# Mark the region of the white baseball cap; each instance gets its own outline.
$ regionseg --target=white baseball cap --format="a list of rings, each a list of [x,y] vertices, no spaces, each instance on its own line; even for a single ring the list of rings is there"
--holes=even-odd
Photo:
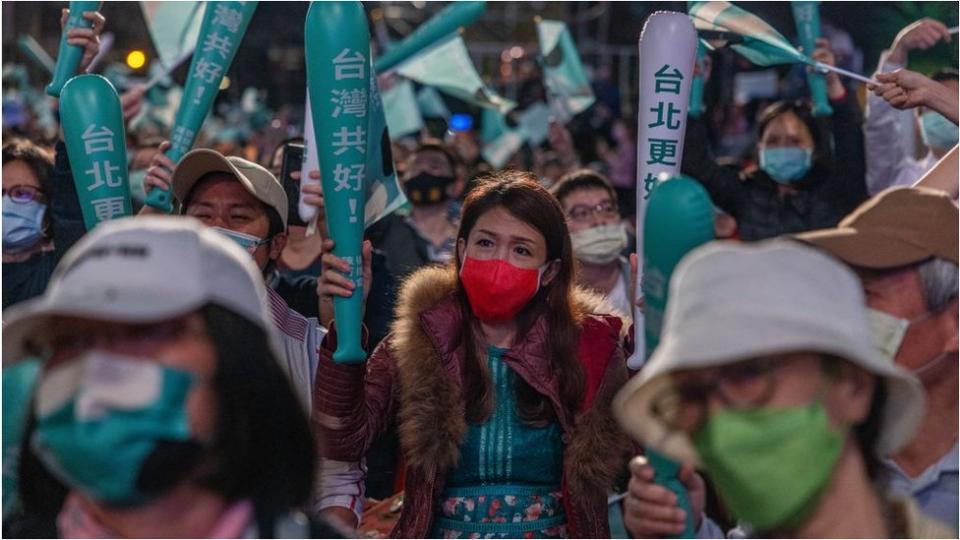
[[[64,316],[125,323],[147,323],[163,321],[192,312],[208,304],[216,304],[246,318],[272,336],[265,285],[259,272],[248,253],[228,239],[194,219],[180,216],[153,216],[119,219],[101,223],[68,251],[55,270],[44,295],[8,308],[4,314],[2,358],[4,364],[16,362],[35,352],[31,343]]]
[[[677,267],[671,279],[661,342],[643,369],[623,387],[614,400],[614,413],[624,429],[639,441],[682,461],[699,465],[699,459],[687,434],[670,428],[652,411],[653,399],[672,385],[671,374],[676,371],[720,366],[760,356],[794,352],[814,352],[836,355],[882,378],[888,389],[876,451],[887,456],[911,440],[924,414],[924,391],[916,379],[873,346],[860,282],[845,265],[816,250],[787,239],[753,243],[713,242],[690,253]]]

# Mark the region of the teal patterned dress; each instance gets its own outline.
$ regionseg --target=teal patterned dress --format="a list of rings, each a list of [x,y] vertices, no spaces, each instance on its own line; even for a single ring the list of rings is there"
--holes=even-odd
[[[515,389],[517,374],[501,360],[506,349],[490,347],[487,360],[495,393],[495,408],[489,419],[483,424],[470,424],[465,442],[460,446],[461,458],[458,467],[449,474],[438,504],[439,515],[435,518],[431,536],[435,538],[560,538],[566,536],[566,522],[561,499],[561,483],[563,463],[563,445],[560,426],[556,421],[540,428],[523,425],[517,411]]]

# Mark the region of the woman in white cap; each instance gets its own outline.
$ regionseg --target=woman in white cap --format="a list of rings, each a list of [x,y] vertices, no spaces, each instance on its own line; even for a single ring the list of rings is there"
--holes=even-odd
[[[178,218],[138,218],[102,223],[64,256],[43,296],[9,309],[3,331],[5,364],[33,355],[44,359],[28,418],[19,466],[22,506],[20,514],[4,521],[4,536],[92,538],[135,537],[312,537],[338,534],[329,527],[316,530],[290,511],[308,502],[314,469],[314,444],[305,415],[277,361],[263,284],[248,254],[199,222]]]
[[[920,515],[911,501],[889,498],[878,487],[879,458],[908,443],[923,413],[923,392],[917,381],[874,348],[870,337],[861,289],[855,276],[841,264],[806,247],[784,241],[770,241],[751,246],[714,243],[692,253],[681,263],[672,278],[662,341],[643,370],[617,396],[613,408],[622,425],[641,442],[683,462],[701,466],[732,513],[759,534],[780,537],[937,537],[950,534],[947,528]]]

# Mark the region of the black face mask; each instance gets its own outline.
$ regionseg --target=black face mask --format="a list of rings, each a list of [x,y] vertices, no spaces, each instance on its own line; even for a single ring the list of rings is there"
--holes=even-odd
[[[408,197],[412,205],[428,205],[440,203],[447,201],[450,197],[447,193],[447,187],[455,181],[455,177],[435,176],[425,172],[421,173],[407,180],[404,184],[404,188]]]

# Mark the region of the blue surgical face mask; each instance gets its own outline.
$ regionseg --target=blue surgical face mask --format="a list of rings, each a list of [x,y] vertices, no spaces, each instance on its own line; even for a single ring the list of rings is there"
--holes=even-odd
[[[212,227],[213,229],[234,241],[239,246],[252,255],[258,247],[269,243],[270,239],[261,239],[255,236],[224,228],[218,227]]]
[[[795,182],[803,178],[811,168],[812,162],[812,150],[794,146],[762,148],[760,152],[760,167],[765,172],[775,181],[786,184]]]
[[[928,147],[935,148],[939,150],[948,150],[958,144],[958,138],[960,138],[960,128],[948,120],[942,115],[934,111],[927,111],[920,115],[920,119],[921,135],[924,142]]]
[[[2,246],[4,252],[13,253],[22,252],[36,245],[41,239],[43,235],[43,222],[47,206],[36,201],[30,201],[23,203],[14,202],[8,195],[3,195],[2,200]]]
[[[187,396],[194,384],[194,374],[142,358],[130,358],[95,350],[42,374],[38,385],[35,404],[36,428],[31,444],[36,454],[52,473],[69,486],[96,500],[119,506],[140,504],[172,487],[195,467],[203,447],[192,438],[186,408]]]

